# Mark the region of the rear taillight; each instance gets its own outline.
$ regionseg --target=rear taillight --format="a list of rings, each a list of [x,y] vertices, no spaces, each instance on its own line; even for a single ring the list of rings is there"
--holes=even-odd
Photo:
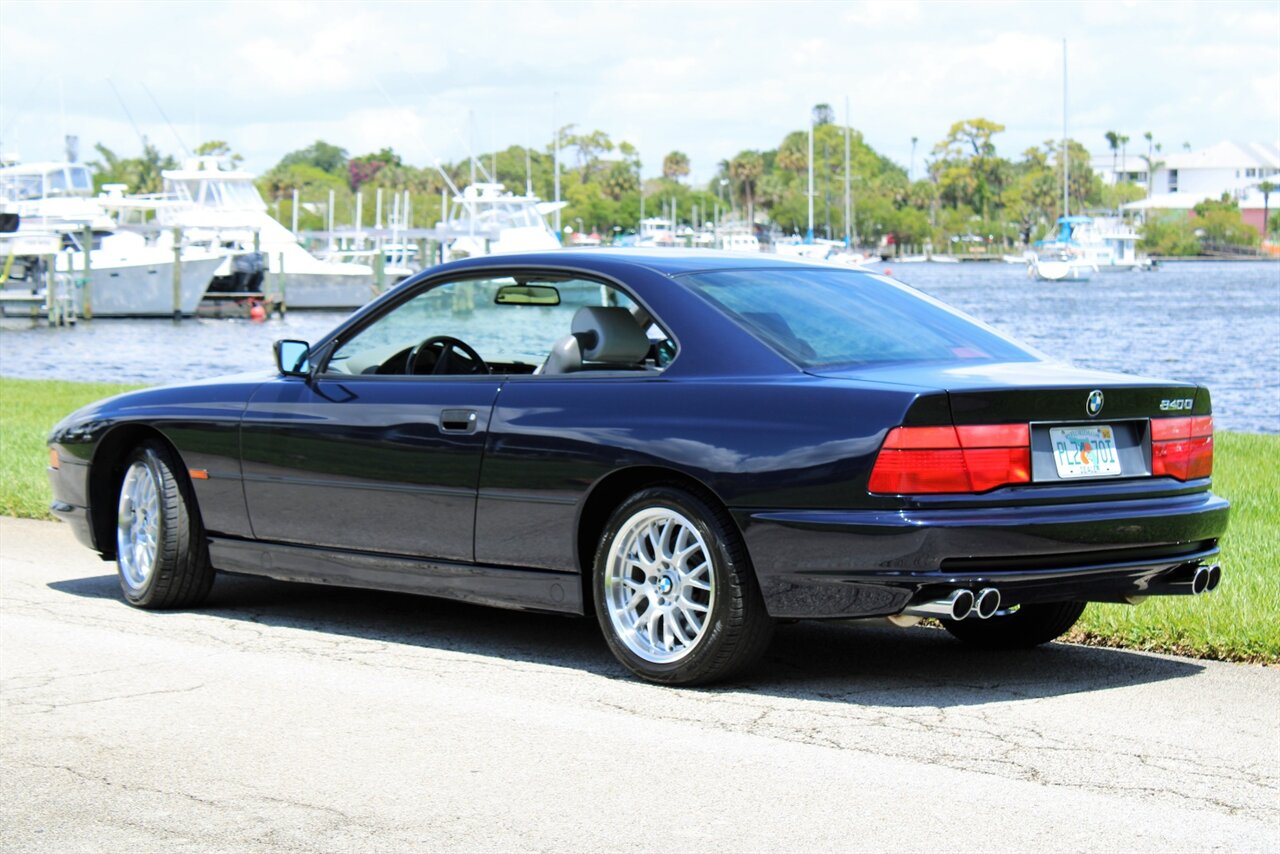
[[[967,425],[956,427],[896,427],[889,432],[874,465],[868,486],[869,492],[885,494],[960,493],[984,492],[1004,485],[1030,482],[1030,456],[1029,427],[1025,424],[1003,424],[999,425]]]
[[[1170,476],[1183,481],[1210,476],[1212,472],[1213,454],[1213,424],[1211,416],[1193,416],[1195,417],[1151,418],[1152,462],[1152,475],[1157,476]]]

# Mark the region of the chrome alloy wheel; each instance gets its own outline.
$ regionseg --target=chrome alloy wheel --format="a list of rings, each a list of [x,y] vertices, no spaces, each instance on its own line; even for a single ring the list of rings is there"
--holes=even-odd
[[[617,637],[632,653],[649,662],[663,664],[675,662],[689,654],[705,633],[715,599],[715,586],[709,547],[693,523],[675,510],[664,507],[650,507],[633,514],[618,530],[608,554],[604,599]]]
[[[133,463],[126,473],[121,487],[117,521],[117,559],[122,577],[131,590],[139,590],[145,586],[156,566],[160,539],[161,514],[158,486],[152,469],[139,459]]]

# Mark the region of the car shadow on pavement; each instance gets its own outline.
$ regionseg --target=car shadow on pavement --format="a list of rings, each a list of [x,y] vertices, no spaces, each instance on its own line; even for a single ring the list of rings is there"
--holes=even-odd
[[[1023,652],[989,652],[964,646],[939,629],[898,629],[875,620],[862,623],[804,622],[780,625],[766,659],[749,673],[721,685],[693,690],[710,693],[736,692],[884,707],[946,707],[1074,694],[1188,677],[1204,670],[1200,663],[1117,650],[1056,643]],[[420,596],[277,581],[221,574],[201,613],[267,625],[581,670],[610,678],[632,679],[607,649],[594,618],[587,619],[498,609]],[[80,597],[121,600],[116,575],[105,575],[50,583],[49,588]]]

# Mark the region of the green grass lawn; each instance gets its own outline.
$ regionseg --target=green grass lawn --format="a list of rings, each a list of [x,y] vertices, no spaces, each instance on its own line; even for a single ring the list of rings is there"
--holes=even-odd
[[[1232,501],[1231,524],[1222,548],[1223,582],[1216,592],[1202,597],[1155,597],[1138,606],[1092,604],[1068,639],[1080,642],[1227,660],[1280,663],[1280,522],[1280,436],[1221,433],[1215,438],[1215,490]],[[84,404],[132,387],[125,386],[0,378],[0,514],[47,520],[50,495],[45,471],[48,459],[45,440],[54,422]]]

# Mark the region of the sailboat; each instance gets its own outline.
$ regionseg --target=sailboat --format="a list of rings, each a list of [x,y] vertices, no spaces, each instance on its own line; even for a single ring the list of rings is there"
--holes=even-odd
[[[1063,43],[1063,127],[1061,153],[1063,168],[1063,216],[1057,220],[1060,230],[1053,239],[1036,241],[1034,253],[1028,255],[1028,276],[1045,281],[1086,281],[1099,270],[1097,265],[1072,238],[1072,228],[1080,221],[1089,218],[1071,217],[1069,213],[1069,149],[1067,127],[1068,106],[1067,87],[1067,46],[1064,38]]]

